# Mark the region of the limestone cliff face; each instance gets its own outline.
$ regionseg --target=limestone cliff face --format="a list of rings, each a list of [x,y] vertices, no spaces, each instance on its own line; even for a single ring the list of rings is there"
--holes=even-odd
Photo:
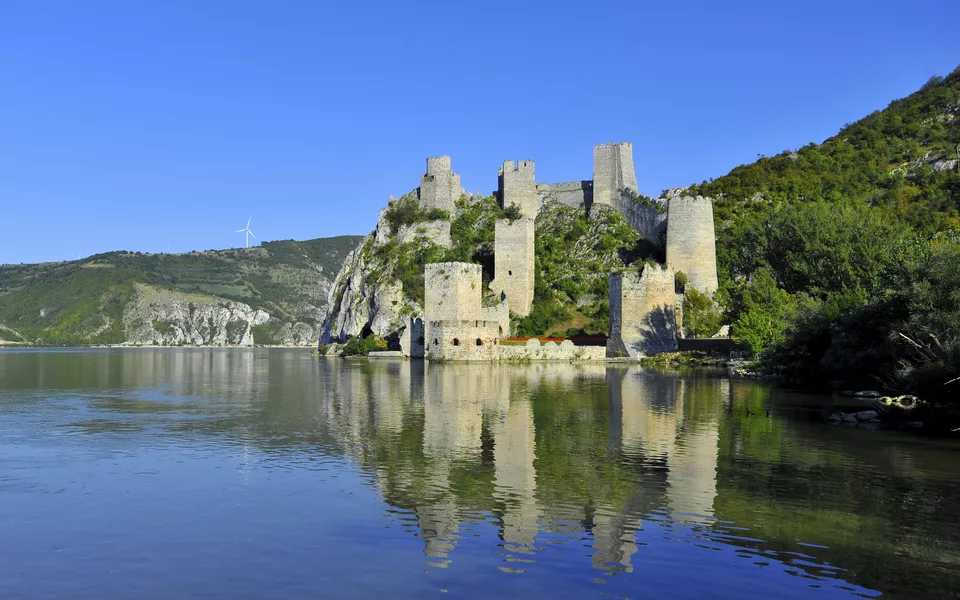
[[[384,338],[401,327],[404,320],[401,311],[408,315],[420,316],[421,309],[417,304],[405,299],[401,283],[383,276],[387,264],[381,264],[372,249],[390,241],[395,236],[385,218],[385,211],[381,211],[375,231],[364,238],[357,247],[347,257],[330,290],[327,305],[327,310],[319,336],[321,343],[344,342],[348,337],[364,335],[371,332]]]
[[[252,346],[255,341],[251,328],[267,323],[270,317],[268,313],[254,309],[245,304],[202,295],[186,294],[137,283],[135,299],[127,305],[123,315],[123,325],[127,340],[124,345],[161,345],[170,346],[193,345],[216,346]]]

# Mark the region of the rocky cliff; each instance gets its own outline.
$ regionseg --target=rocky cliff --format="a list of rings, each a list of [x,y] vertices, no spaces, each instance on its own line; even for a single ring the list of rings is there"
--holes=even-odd
[[[181,293],[136,283],[134,298],[127,306],[122,319],[126,338],[125,345],[158,345],[171,346],[194,345],[219,346],[252,346],[254,342],[252,329],[269,321],[271,315],[261,310],[256,310],[245,304],[202,295]]]
[[[345,257],[360,238],[355,235],[314,240],[266,242],[254,248],[172,254],[150,254],[126,252],[104,253],[76,261],[28,265],[0,265],[0,344],[77,345],[115,344],[290,345],[316,345],[333,279]]]

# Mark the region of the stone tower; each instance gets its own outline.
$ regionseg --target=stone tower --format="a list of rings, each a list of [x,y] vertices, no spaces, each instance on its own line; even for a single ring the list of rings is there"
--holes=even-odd
[[[594,146],[594,167],[593,196],[592,201],[594,205],[600,204],[609,206],[619,210],[620,206],[620,192],[627,189],[635,191],[638,189],[632,151],[632,144],[628,142],[618,144],[610,143]]]
[[[668,266],[677,272],[684,272],[688,279],[688,285],[711,297],[717,290],[718,286],[714,221],[712,199],[700,196],[695,198],[690,196],[683,197],[675,196],[669,199],[667,217],[667,236],[666,261]]]
[[[424,320],[428,322],[433,321],[469,321],[482,319],[482,268],[479,264],[452,262],[425,264],[425,289]]]
[[[419,190],[419,201],[422,207],[428,209],[436,208],[453,213],[455,204],[462,194],[462,190],[459,175],[452,172],[450,155],[427,158],[426,174],[422,175]]]
[[[498,199],[501,207],[506,208],[513,204],[517,204],[524,218],[535,219],[539,210],[540,202],[535,179],[534,161],[530,160],[516,161],[509,160],[504,162],[499,172]]]
[[[534,288],[534,221],[530,217],[511,221],[505,219],[496,221],[494,246],[495,258],[495,277],[489,286],[491,290],[500,295],[501,299],[506,298],[510,311],[519,316],[528,316],[532,307]]]
[[[673,268],[648,265],[639,277],[635,268],[623,273],[611,273],[609,277],[609,327],[610,331],[607,346],[607,357],[640,358],[662,352],[677,351],[679,330],[676,307],[677,301],[675,290],[675,273]]]

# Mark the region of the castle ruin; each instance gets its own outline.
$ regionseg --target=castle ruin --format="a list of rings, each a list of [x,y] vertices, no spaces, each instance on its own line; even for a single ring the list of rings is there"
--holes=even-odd
[[[509,329],[504,330],[502,322],[496,318],[496,310],[486,312],[482,306],[482,269],[479,264],[451,262],[425,265],[425,300],[424,313],[425,357],[434,360],[492,360],[497,358],[497,347],[501,338],[509,336]],[[488,320],[485,316],[495,317]]]
[[[421,207],[428,209],[439,209],[444,210],[452,214],[455,207],[455,203],[463,193],[459,174],[453,173],[451,167],[451,156],[443,156],[426,158],[426,174],[421,175],[418,196]]]
[[[716,252],[713,207],[712,200],[701,196],[693,197],[674,196],[669,200],[667,218],[669,224],[666,237],[666,263],[676,271],[686,273],[689,285],[710,297],[718,290],[718,278],[716,264]]]
[[[500,302],[487,308],[482,305],[482,266],[470,263],[451,262],[426,264],[423,319],[410,319],[401,341],[403,355],[437,360],[568,359],[636,358],[677,349],[682,332],[682,296],[676,293],[676,272],[686,273],[689,286],[712,297],[718,288],[712,199],[675,196],[666,201],[639,195],[631,144],[627,142],[594,145],[594,180],[537,185],[533,160],[505,161],[498,172],[498,201],[502,209],[517,205],[521,217],[495,222],[494,277],[489,286]],[[533,338],[525,346],[501,345],[500,340],[510,336],[510,315],[529,316],[534,298],[536,217],[542,204],[554,201],[581,208],[591,215],[597,210],[615,210],[649,242],[666,245],[666,265],[646,265],[641,272],[635,267],[609,276],[609,336],[606,348],[575,347],[572,342],[542,344]],[[427,158],[427,173],[422,175],[418,192],[423,209],[442,209],[456,215],[456,201],[463,195],[459,175],[452,172],[450,156]],[[404,240],[414,232],[413,238],[428,230],[420,225],[404,229]],[[434,237],[441,241],[449,238],[449,228],[436,227]]]
[[[498,198],[501,208],[507,208],[515,203],[520,210],[523,218],[535,219],[539,211],[540,201],[535,180],[535,173],[534,160],[524,160],[518,161],[508,160],[503,163],[498,175]]]
[[[675,271],[669,267],[646,265],[641,276],[634,269],[621,273],[610,274],[610,329],[607,347],[607,356],[636,358],[677,350],[680,326],[676,309],[677,299],[675,291]]]

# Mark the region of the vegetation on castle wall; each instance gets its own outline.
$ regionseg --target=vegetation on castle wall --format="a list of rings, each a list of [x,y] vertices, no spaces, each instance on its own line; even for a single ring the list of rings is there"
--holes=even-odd
[[[686,338],[708,338],[716,334],[720,327],[720,320],[712,298],[692,287],[686,288],[683,303],[683,327]]]
[[[384,214],[384,218],[390,226],[392,232],[396,234],[402,226],[408,226],[420,222],[435,220],[446,220],[450,218],[449,212],[439,208],[427,209],[420,206],[416,190],[390,202]]]

